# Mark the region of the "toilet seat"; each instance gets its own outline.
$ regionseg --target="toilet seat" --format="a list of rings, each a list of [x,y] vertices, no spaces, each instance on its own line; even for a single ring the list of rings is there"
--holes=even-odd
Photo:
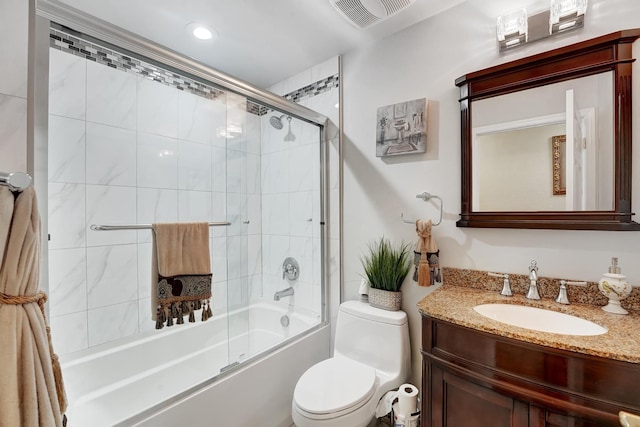
[[[332,418],[353,411],[368,401],[375,392],[376,378],[376,373],[374,368],[346,358],[338,358],[334,357],[323,361],[311,367],[301,376],[294,390],[294,402],[298,409],[303,411],[307,417],[318,419]]]

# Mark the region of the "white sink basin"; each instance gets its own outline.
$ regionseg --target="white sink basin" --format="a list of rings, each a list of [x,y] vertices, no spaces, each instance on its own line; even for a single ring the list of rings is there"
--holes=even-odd
[[[607,332],[607,329],[595,323],[582,318],[549,310],[526,306],[510,304],[482,304],[474,307],[475,311],[486,317],[500,322],[519,327],[537,331],[559,334],[585,336],[599,335]]]

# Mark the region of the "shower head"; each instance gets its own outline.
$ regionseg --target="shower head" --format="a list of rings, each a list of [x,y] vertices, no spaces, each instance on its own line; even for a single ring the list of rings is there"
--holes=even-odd
[[[280,130],[283,128],[282,118],[284,117],[284,114],[279,117],[275,116],[271,116],[269,120],[270,123],[275,129]]]

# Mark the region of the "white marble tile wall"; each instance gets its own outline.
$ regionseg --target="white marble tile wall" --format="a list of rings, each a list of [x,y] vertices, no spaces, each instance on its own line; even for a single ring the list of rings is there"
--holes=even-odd
[[[151,232],[146,230],[96,232],[89,229],[90,224],[124,224],[183,221],[233,221],[233,227],[211,228],[211,251],[214,280],[214,311],[219,314],[247,303],[251,293],[248,286],[262,276],[260,137],[261,129],[260,117],[247,113],[245,98],[230,95],[222,99],[210,100],[56,50],[50,49],[49,203],[51,312],[56,352],[64,354],[153,329],[154,323],[150,320]],[[2,98],[0,93],[0,108],[15,109],[15,97]],[[19,133],[19,128],[5,127],[2,132]]]
[[[294,287],[294,295],[282,298],[278,304],[285,306],[290,305],[319,314],[321,309],[320,280],[314,281],[314,277],[320,277],[320,261],[314,263],[314,254],[319,259],[320,251],[313,252],[313,234],[314,224],[319,225],[320,218],[319,211],[314,212],[314,195],[319,198],[319,178],[314,180],[314,173],[319,174],[319,140],[317,127],[294,118],[291,122],[291,131],[295,136],[295,141],[283,141],[289,129],[289,125],[285,115],[283,129],[279,130],[271,126],[268,119],[273,115],[280,116],[275,111],[262,117],[263,146],[261,178],[262,192],[262,219],[263,287],[262,292],[251,285],[252,298],[260,294],[267,300],[273,300],[274,293],[289,286]],[[294,257],[300,265],[300,276],[296,281],[290,281],[282,278],[282,265],[286,257]]]
[[[54,49],[50,49],[49,102],[49,114],[58,116],[85,120],[86,116],[87,67],[85,59],[59,51]]]
[[[19,171],[27,171],[27,166],[26,155],[27,151],[26,147],[27,143],[27,102],[26,98],[6,95],[0,93],[0,170],[12,172]]]
[[[84,183],[86,170],[86,124],[84,120],[79,120],[62,116],[50,115],[49,122],[49,137],[48,141],[49,145],[48,166],[50,181],[62,183]]]
[[[136,187],[136,132],[128,129],[88,122],[86,126],[86,183],[114,186]]]
[[[135,130],[137,121],[136,96],[137,83],[141,79],[132,74],[122,72],[91,61],[82,60],[86,63],[86,118],[88,122],[97,123]],[[56,65],[50,64],[50,69],[55,69]],[[52,86],[57,85],[53,81]],[[145,121],[141,116],[140,120]]]
[[[0,41],[0,64],[2,64],[2,77],[0,81],[0,171],[27,171],[27,98],[29,15],[29,2],[22,0],[3,0],[0,4]]]
[[[303,142],[317,140],[317,128],[292,120],[292,132],[297,136],[294,143],[286,143],[283,138],[287,129],[287,123],[281,133],[270,126],[267,118],[263,118],[263,168],[262,172],[263,202],[266,206],[263,212],[263,251],[268,252],[263,258],[266,264],[263,268],[265,287],[268,299],[276,290],[285,287],[281,275],[281,258],[285,252],[295,257],[301,264],[301,274],[298,283],[293,283],[295,294],[289,303],[319,313],[321,306],[321,264],[320,215],[320,164],[317,160],[318,145]],[[303,98],[299,103],[328,117],[331,123],[325,128],[325,137],[329,144],[329,162],[327,166],[329,198],[325,201],[329,207],[329,216],[326,220],[330,236],[329,247],[329,275],[327,284],[333,297],[329,302],[331,315],[335,319],[340,294],[339,193],[339,128],[339,88],[332,89],[314,96]],[[339,73],[338,56],[302,72],[271,87],[271,91],[282,96]],[[288,233],[283,234],[281,218],[285,218],[289,223]],[[288,212],[282,206],[287,198],[289,202]]]

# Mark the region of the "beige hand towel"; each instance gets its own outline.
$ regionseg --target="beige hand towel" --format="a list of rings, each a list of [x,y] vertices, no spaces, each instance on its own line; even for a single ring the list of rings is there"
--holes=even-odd
[[[202,321],[207,320],[212,314],[210,304],[212,279],[210,261],[209,238],[209,224],[204,223],[195,223],[153,224],[152,281],[152,316],[156,321],[156,329],[163,328],[165,321],[167,326],[173,326],[173,318],[179,324],[183,323],[183,316],[188,314],[190,323],[195,321],[194,311],[202,308]]]

